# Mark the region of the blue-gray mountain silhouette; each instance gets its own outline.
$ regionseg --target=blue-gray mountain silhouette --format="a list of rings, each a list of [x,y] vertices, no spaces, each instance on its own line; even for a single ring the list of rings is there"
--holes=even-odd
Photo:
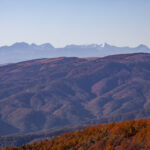
[[[33,59],[46,58],[61,57],[65,56],[70,57],[102,57],[115,54],[135,53],[143,52],[145,53],[149,53],[150,51],[150,50],[147,46],[143,45],[142,44],[137,47],[133,48],[127,47],[118,47],[107,44],[108,43],[97,45],[99,44],[83,45],[69,45],[63,48],[54,48],[51,44],[47,43],[41,45],[31,44],[30,44],[23,42],[19,43],[16,43],[10,46],[4,46],[0,47],[0,64],[4,64],[11,63],[19,62]]]

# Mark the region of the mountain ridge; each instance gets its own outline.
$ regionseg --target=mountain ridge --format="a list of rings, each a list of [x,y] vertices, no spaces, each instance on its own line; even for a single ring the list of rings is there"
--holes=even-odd
[[[136,47],[119,47],[111,45],[107,44],[109,43],[99,44],[79,45],[71,44],[73,45],[68,45],[64,47],[60,48],[56,48],[52,45],[48,43],[43,44],[39,45],[35,44],[34,43],[30,44],[23,42],[19,42],[15,43],[10,46],[1,46],[0,49],[0,58],[1,56],[0,64],[4,64],[13,63],[34,59],[44,58],[63,57],[63,56],[70,57],[81,57],[79,58],[85,57],[83,58],[90,57],[102,57],[117,54],[136,53],[141,53],[139,52],[148,53],[150,52],[150,48],[149,48],[145,45],[142,44]]]
[[[4,128],[0,128],[3,132],[2,136],[14,133],[26,133],[49,129],[55,127],[59,128],[65,126],[73,125],[95,119],[105,122],[118,121],[132,119],[146,118],[150,117],[149,112],[150,103],[149,99],[150,95],[149,89],[150,85],[150,54],[142,53],[136,54],[125,54],[109,56],[101,58],[90,58],[64,57],[48,59],[42,59],[26,61],[24,62],[6,65],[0,67],[0,120],[12,127],[9,134]]]
[[[89,46],[94,47],[108,47],[106,46],[110,47],[113,46],[111,47],[126,48],[132,48],[143,47],[150,48],[148,46],[144,44],[140,44],[137,46],[132,47],[128,46],[120,46],[110,45],[109,43],[103,42],[105,43],[97,44],[92,43],[94,44],[70,44],[63,47],[59,47],[60,48],[65,48],[69,46],[74,46],[72,47],[76,46],[79,46],[80,48],[80,46],[84,48],[85,47]],[[39,44],[33,43],[30,44],[26,42],[17,42],[15,43],[14,43],[10,45],[4,45],[0,46],[0,48],[7,47],[11,47],[16,45],[19,46],[24,46],[22,45],[27,46],[33,46],[31,45],[38,46],[47,45],[54,48],[58,48],[58,47],[54,47],[52,44],[48,43]]]

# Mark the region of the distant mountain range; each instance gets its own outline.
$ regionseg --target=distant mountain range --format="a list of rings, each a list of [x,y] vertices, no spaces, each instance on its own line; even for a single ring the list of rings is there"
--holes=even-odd
[[[54,128],[58,128],[66,126],[72,126],[77,124],[81,124],[85,122],[93,122],[93,124],[98,122],[108,122],[144,118],[150,117],[150,54],[142,53],[136,54],[126,54],[109,56],[101,58],[83,58],[69,57],[71,58],[64,57],[49,59],[41,59],[6,65],[0,67],[0,135],[7,135],[17,133],[26,133]],[[25,48],[28,45],[24,45]]]
[[[63,48],[54,48],[51,44],[47,43],[40,45],[32,44],[28,44],[24,42],[20,42],[22,43],[16,43],[10,46],[4,46],[0,47],[0,64],[5,64],[19,62],[34,59],[44,58],[63,57],[63,56],[70,57],[102,57],[110,55],[118,54],[135,53],[143,52],[144,53],[150,53],[150,48],[144,45],[140,45],[134,48],[126,47],[118,47],[107,44],[108,43],[97,45],[99,44],[83,45],[69,45]]]

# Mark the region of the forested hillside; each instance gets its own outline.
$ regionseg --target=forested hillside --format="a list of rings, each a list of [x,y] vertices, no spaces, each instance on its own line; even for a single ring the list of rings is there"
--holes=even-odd
[[[7,148],[2,150],[150,150],[150,120],[140,120],[138,121],[132,121],[117,123],[104,124],[95,126],[89,127],[83,130],[79,130],[79,131],[62,134],[61,136],[56,137],[51,140],[46,140],[39,143],[35,143],[31,145],[26,145],[19,148]]]
[[[19,133],[20,134],[39,131],[54,128],[61,128],[67,126],[71,126],[84,123],[90,120],[101,120],[97,123],[103,123],[107,122],[129,120],[143,118],[150,118],[150,54],[141,54],[133,54],[117,55],[100,58],[77,58],[73,57],[69,58],[64,57],[58,58],[34,60],[13,64],[2,66],[0,68],[0,136]]]

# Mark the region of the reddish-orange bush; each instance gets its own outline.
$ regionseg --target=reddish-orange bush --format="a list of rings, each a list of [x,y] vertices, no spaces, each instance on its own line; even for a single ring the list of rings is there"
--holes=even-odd
[[[83,130],[81,130],[74,132],[62,134],[63,135],[54,138],[48,141],[48,140],[43,141],[38,143],[35,143],[31,145],[27,145],[17,148],[6,148],[3,150],[150,150],[150,120],[140,120],[136,121],[130,121],[118,123],[115,123],[105,124],[89,127]]]

